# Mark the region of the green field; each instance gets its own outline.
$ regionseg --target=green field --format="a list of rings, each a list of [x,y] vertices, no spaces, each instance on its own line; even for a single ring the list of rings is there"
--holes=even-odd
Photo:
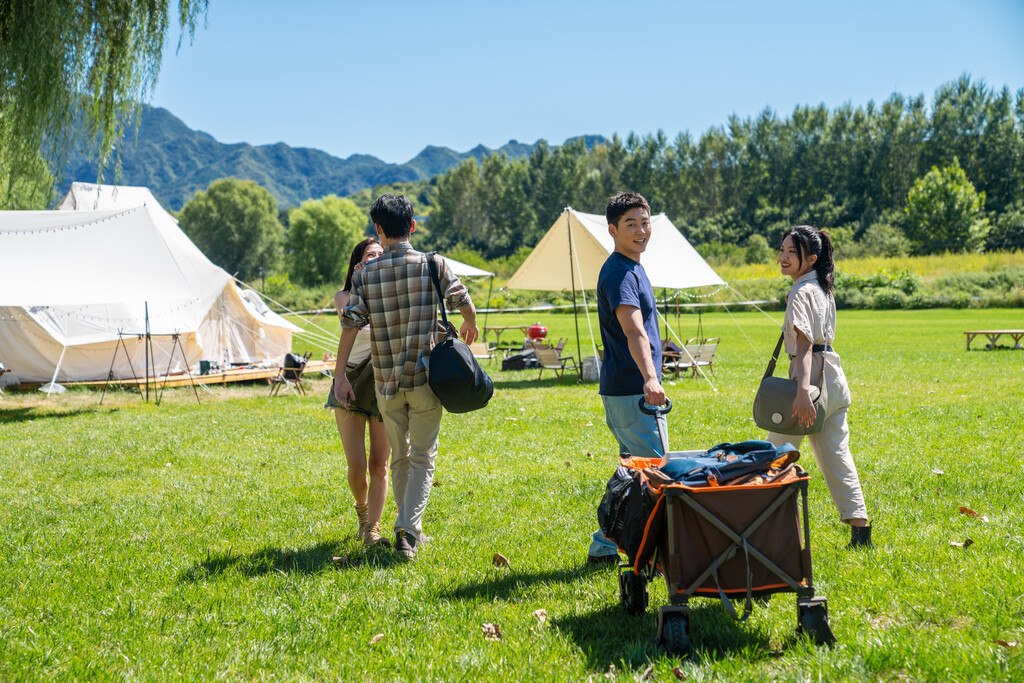
[[[78,388],[56,397],[8,392],[0,405],[0,680],[214,679],[551,681],[672,680],[676,666],[687,680],[866,680],[1007,681],[1024,679],[1024,465],[1024,350],[964,351],[964,329],[1024,328],[1021,309],[840,312],[837,342],[853,395],[852,444],[874,525],[874,551],[851,552],[808,448],[800,463],[812,473],[810,498],[815,585],[827,598],[836,647],[818,648],[796,636],[795,596],[780,594],[743,624],[731,622],[717,600],[693,601],[691,658],[669,657],[654,641],[654,613],[667,600],[664,583],[653,584],[648,615],[627,618],[619,608],[615,572],[586,565],[586,541],[596,526],[595,507],[617,462],[595,385],[492,369],[497,391],[490,407],[477,413],[444,416],[436,483],[424,525],[430,541],[412,564],[397,562],[391,552],[359,548],[340,444],[331,415],[321,408],[329,382],[311,377],[309,395],[268,398],[265,385],[229,386],[195,397],[190,389],[168,390],[159,408],[128,392],[106,396]],[[671,383],[670,442],[678,450],[761,436],[749,416],[753,393],[775,340],[781,313],[704,314],[703,335],[723,338],[710,382],[684,378]],[[545,323],[553,337],[576,335],[568,314],[491,315],[488,324]],[[682,339],[696,334],[697,316],[678,320]],[[502,639],[484,638],[483,624],[498,624]],[[509,567],[492,566],[493,553],[508,557]]]

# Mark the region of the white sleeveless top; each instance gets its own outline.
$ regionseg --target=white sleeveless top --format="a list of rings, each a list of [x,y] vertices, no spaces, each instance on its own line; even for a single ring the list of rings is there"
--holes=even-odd
[[[348,366],[355,366],[370,356],[371,339],[370,330],[370,326],[366,325],[358,330],[348,361]]]

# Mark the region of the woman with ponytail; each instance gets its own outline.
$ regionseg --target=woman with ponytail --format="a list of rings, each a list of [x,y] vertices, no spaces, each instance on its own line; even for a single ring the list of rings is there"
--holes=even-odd
[[[812,450],[842,521],[851,526],[851,543],[846,547],[871,546],[871,530],[857,471],[850,451],[847,415],[850,404],[850,394],[839,356],[832,347],[836,328],[836,307],[834,298],[835,270],[831,237],[827,231],[801,224],[785,233],[778,257],[781,272],[794,281],[788,294],[783,328],[784,346],[790,357],[789,377],[797,382],[797,396],[793,405],[793,414],[802,425],[813,424],[816,414],[810,387],[823,384],[825,420],[823,429],[818,433],[808,435]],[[792,435],[769,433],[768,440],[777,445],[794,440]]]

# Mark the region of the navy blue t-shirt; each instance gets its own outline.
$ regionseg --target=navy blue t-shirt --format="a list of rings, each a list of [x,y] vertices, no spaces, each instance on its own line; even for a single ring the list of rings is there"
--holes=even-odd
[[[652,359],[660,382],[662,356],[656,304],[653,288],[641,264],[617,252],[613,252],[604,263],[599,275],[597,289],[597,299],[600,330],[604,351],[600,375],[599,394],[611,396],[622,396],[643,394],[644,379],[630,352],[627,339],[615,314],[616,307],[620,305],[634,306],[640,310],[645,330],[651,345]]]

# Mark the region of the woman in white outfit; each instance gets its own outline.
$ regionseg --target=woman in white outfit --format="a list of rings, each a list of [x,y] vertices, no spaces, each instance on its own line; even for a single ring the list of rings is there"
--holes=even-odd
[[[359,524],[358,534],[365,546],[390,544],[381,534],[381,519],[387,496],[388,485],[387,472],[390,450],[386,432],[375,401],[369,401],[375,407],[368,412],[355,407],[359,400],[354,401],[349,409],[334,400],[333,381],[326,406],[334,409],[336,421],[346,458],[348,484],[353,495]],[[335,303],[339,317],[349,301],[353,275],[369,261],[379,257],[384,249],[376,238],[370,237],[357,244],[352,253],[344,289],[335,294]],[[348,368],[352,369],[370,356],[370,328],[368,324],[359,331],[348,361]],[[370,450],[367,458],[366,439],[367,430],[369,434]]]
[[[857,471],[849,447],[848,411],[850,404],[850,394],[839,356],[832,347],[836,328],[836,306],[832,292],[834,288],[834,266],[832,241],[828,232],[808,226],[798,226],[786,232],[778,256],[782,274],[792,278],[793,285],[788,294],[783,330],[785,351],[790,355],[789,377],[797,382],[798,388],[792,412],[802,426],[813,424],[816,414],[811,397],[811,387],[824,383],[826,418],[821,432],[808,435],[812,450],[842,521],[851,526],[851,543],[846,547],[871,546],[871,530]],[[770,433],[767,439],[777,445],[802,439],[798,436]]]

